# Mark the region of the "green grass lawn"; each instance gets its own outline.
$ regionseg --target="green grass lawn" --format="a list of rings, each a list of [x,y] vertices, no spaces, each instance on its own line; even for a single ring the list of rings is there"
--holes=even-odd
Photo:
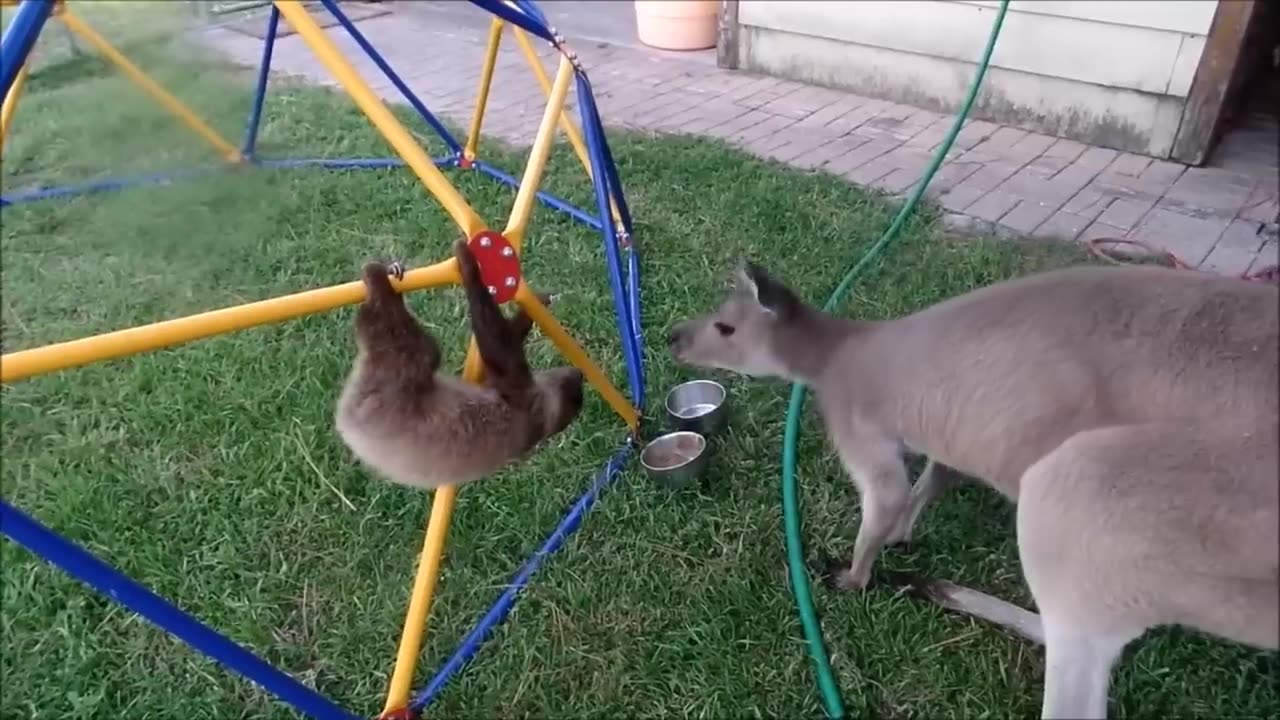
[[[3,387],[3,491],[6,498],[352,710],[370,716],[381,707],[430,502],[428,495],[384,484],[356,466],[331,429],[332,406],[354,353],[351,308]],[[660,491],[631,466],[525,593],[511,616],[434,707],[436,717],[818,717],[820,710],[785,574],[778,481],[786,385],[725,376],[737,411],[704,488],[677,494]],[[446,256],[455,228],[406,171],[252,171],[3,210],[3,345],[5,352],[353,279],[366,257],[400,257],[417,266]],[[887,224],[893,208],[832,177],[792,171],[705,140],[614,135],[614,149],[635,215],[643,259],[651,412],[672,383],[695,376],[665,356],[664,329],[720,300],[736,257],[750,254],[818,304]],[[294,718],[264,693],[11,544],[0,543],[2,718]],[[819,589],[815,595],[846,702],[854,717],[1025,717],[1039,712],[1041,652],[993,629],[884,592],[838,595]],[[417,684],[438,667],[623,438],[622,424],[593,395],[580,421],[528,463],[462,491]],[[33,75],[4,153],[5,188],[206,161],[212,156],[95,60],[76,60]],[[1280,709],[1276,657],[1177,631],[1161,631],[1134,646],[1115,676],[1118,717],[1274,717]],[[890,317],[1033,268],[1078,261],[1076,253],[1054,246],[947,240],[925,215],[911,224],[884,266],[861,282],[842,311],[866,317]],[[887,551],[883,566],[945,576],[1027,602],[1014,547],[1012,507],[993,492],[974,486],[954,490],[922,520],[913,549]],[[562,293],[556,311],[620,386],[626,386],[599,240],[589,231],[543,208],[534,220],[525,267],[538,288]],[[386,155],[382,141],[346,99],[323,90],[275,87],[260,145],[267,154]],[[856,498],[810,412],[799,452],[809,554],[851,551]],[[133,53],[238,142],[251,85],[247,74],[141,45]],[[411,305],[460,365],[466,327],[461,295],[453,289],[412,295]],[[458,174],[460,188],[500,228],[513,195],[481,176]],[[585,204],[591,196],[575,160],[562,146],[550,168],[547,187]],[[491,146],[487,159],[518,172],[523,153]],[[539,367],[556,361],[549,343],[535,334],[530,351]]]

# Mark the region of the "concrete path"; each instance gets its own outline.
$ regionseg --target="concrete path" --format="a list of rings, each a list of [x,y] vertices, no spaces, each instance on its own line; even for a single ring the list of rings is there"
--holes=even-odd
[[[1237,274],[1280,263],[1277,239],[1277,148],[1262,141],[1214,167],[1196,168],[973,120],[964,127],[947,160],[931,184],[928,194],[945,210],[948,223],[957,229],[1022,237],[1085,240],[1097,237],[1128,237],[1154,244],[1205,270]],[[714,67],[714,53],[669,53],[647,49],[635,41],[630,3],[544,3],[547,12],[587,68],[605,121],[612,127],[715,136],[756,154],[800,168],[825,170],[861,186],[895,194],[904,194],[919,177],[952,121],[950,116],[834,90]],[[359,27],[434,113],[466,125],[474,100],[490,16],[467,2],[386,2],[392,14],[359,22]],[[509,34],[500,53],[484,133],[526,146],[531,140],[544,106],[541,92]],[[278,41],[273,66],[279,72],[331,85],[335,84],[295,34]],[[262,41],[224,27],[204,30],[203,39],[236,61],[256,65]],[[402,99],[339,27],[328,30],[367,80],[390,102]],[[549,74],[554,71],[553,50],[534,39]]]

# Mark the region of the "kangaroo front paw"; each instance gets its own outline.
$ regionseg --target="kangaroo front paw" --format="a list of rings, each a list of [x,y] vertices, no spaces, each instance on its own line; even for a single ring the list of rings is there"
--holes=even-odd
[[[904,511],[885,541],[886,546],[910,545],[913,539],[914,519],[910,506]]]
[[[905,520],[899,523],[885,540],[885,546],[909,546],[912,541],[912,529]]]
[[[866,574],[860,575],[847,567],[832,575],[828,586],[834,589],[847,592],[854,591],[861,591],[867,589],[870,579]]]
[[[866,588],[870,579],[869,575],[860,577],[851,570],[849,561],[826,556],[819,564],[818,574],[824,585],[830,589],[841,591],[860,591]]]
[[[399,261],[392,261],[387,267],[388,274],[395,278],[398,281],[402,281],[405,273],[405,267],[403,263]]]

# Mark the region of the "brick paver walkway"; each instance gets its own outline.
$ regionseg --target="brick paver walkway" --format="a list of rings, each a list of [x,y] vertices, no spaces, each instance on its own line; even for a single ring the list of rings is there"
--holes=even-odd
[[[1195,168],[978,121],[968,122],[929,190],[953,227],[1017,236],[1085,240],[1100,236],[1137,238],[1170,251],[1201,269],[1237,274],[1280,262],[1274,224],[1277,217],[1276,147],[1258,149],[1271,156],[1241,169]],[[792,166],[828,171],[859,185],[895,194],[905,193],[922,172],[949,127],[950,116],[839,91],[718,68],[684,56],[598,42],[576,42],[565,28],[591,79],[606,124],[644,130],[709,135]],[[361,22],[359,26],[433,112],[464,124],[469,117],[480,72],[489,16],[462,3],[415,3],[413,8]],[[484,132],[522,145],[530,142],[544,106],[543,96],[513,42],[507,41],[500,54]],[[273,66],[279,72],[334,84],[297,35],[278,41]],[[257,64],[262,41],[222,27],[204,32],[205,40],[237,62]],[[388,101],[401,101],[399,95],[340,29],[329,29],[367,80]],[[550,73],[552,51],[535,40]]]

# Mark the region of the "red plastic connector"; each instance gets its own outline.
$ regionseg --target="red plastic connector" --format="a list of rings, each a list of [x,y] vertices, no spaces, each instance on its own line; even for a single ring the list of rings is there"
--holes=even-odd
[[[521,279],[521,266],[519,257],[511,243],[499,232],[491,230],[483,230],[469,240],[468,244],[480,267],[482,277],[497,303],[502,304],[513,299],[519,287]]]

